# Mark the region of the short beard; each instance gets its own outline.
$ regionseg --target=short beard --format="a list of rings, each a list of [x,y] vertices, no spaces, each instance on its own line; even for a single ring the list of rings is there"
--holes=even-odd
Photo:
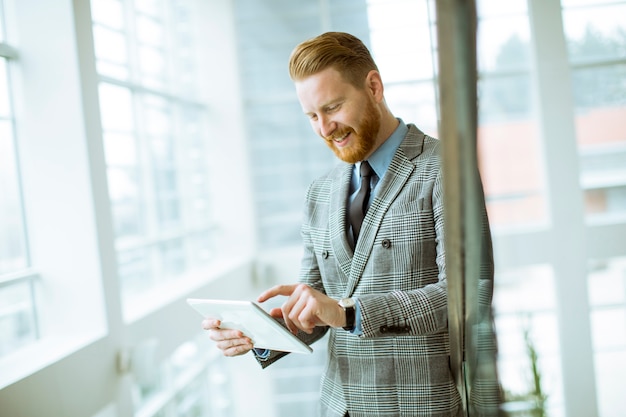
[[[356,128],[360,130],[357,132],[352,129],[338,131],[331,137],[325,138],[327,144],[339,159],[352,164],[362,160],[369,155],[376,145],[376,138],[379,132],[381,123],[381,116],[377,110],[374,100],[370,98],[364,111],[363,123]],[[352,138],[349,146],[345,148],[340,148],[335,145],[333,138],[344,136],[347,132],[351,132],[355,137]]]

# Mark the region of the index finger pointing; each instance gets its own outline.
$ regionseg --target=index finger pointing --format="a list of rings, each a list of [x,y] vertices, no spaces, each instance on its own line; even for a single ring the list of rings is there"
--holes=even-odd
[[[294,291],[297,285],[298,284],[291,284],[289,285],[277,285],[265,291],[258,296],[257,301],[259,302],[263,302],[278,295],[286,296],[290,296]]]

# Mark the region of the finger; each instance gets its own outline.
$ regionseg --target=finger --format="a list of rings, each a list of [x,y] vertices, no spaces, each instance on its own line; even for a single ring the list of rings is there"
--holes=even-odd
[[[293,335],[297,334],[298,330],[297,326],[294,324],[285,312],[282,313],[285,325],[291,333],[295,334]]]
[[[282,319],[283,317],[282,309],[279,307],[275,307],[277,308],[272,308],[269,312],[269,314],[273,317],[278,319]]]
[[[299,298],[295,299],[293,305],[289,308],[288,312],[288,316],[290,320],[296,327],[300,329],[305,330],[306,327],[301,320],[306,318],[302,314],[302,313],[306,306],[307,301],[305,297],[300,296]],[[283,313],[286,314],[285,308],[283,306]]]
[[[312,305],[307,304],[304,308],[300,313],[298,320],[302,325],[301,329],[310,335],[312,333],[315,326],[320,322],[316,314]]]
[[[221,324],[220,320],[212,319],[208,318],[202,321],[202,326],[205,330],[218,329]]]
[[[299,328],[298,323],[294,323],[294,318],[297,318],[297,314],[292,314],[292,310],[297,303],[299,299],[299,295],[297,291],[290,295],[281,307],[281,313],[287,327],[293,334],[297,334]]]
[[[234,340],[243,338],[244,336],[242,332],[238,330],[226,329],[209,329],[209,338],[214,341],[218,342],[228,340]]]
[[[224,356],[229,356],[229,357],[242,355],[250,351],[253,347],[252,341],[248,337],[243,337],[243,338],[227,340],[217,343],[217,347],[222,351]]]
[[[290,296],[296,288],[297,284],[291,284],[289,285],[277,285],[265,291],[258,296],[257,301],[259,302],[263,302],[276,296],[281,295],[286,296]]]
[[[300,323],[300,329],[310,334],[313,330],[316,325],[321,324],[321,320],[319,318],[319,312],[317,309],[317,304],[316,300],[312,297],[303,298],[306,302],[302,304],[300,310],[299,310],[297,319],[293,320]]]

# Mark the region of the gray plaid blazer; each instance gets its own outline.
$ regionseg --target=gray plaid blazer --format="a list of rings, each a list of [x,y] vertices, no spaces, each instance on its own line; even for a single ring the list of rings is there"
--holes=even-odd
[[[447,295],[443,239],[444,230],[441,169],[439,150],[439,141],[426,135],[413,125],[409,125],[409,131],[393,158],[388,170],[378,183],[375,197],[364,219],[357,245],[353,252],[347,237],[347,205],[353,165],[342,164],[310,185],[307,193],[302,231],[304,250],[300,280],[336,299],[355,296],[360,302],[363,335],[357,336],[341,329],[317,328],[313,335],[300,334],[307,343],[312,343],[329,331],[329,356],[322,380],[321,415],[343,417],[347,411],[351,417],[372,416],[411,416],[446,417],[462,415],[461,401],[450,369],[447,318]],[[265,359],[257,358],[264,368],[285,354],[273,352]]]

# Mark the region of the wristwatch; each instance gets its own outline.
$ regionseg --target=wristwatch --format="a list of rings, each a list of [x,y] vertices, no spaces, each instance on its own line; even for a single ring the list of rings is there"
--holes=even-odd
[[[340,300],[338,304],[342,307],[345,313],[346,319],[346,326],[343,327],[344,330],[351,331],[355,328],[355,306],[356,304],[354,299],[350,298],[345,298]]]

